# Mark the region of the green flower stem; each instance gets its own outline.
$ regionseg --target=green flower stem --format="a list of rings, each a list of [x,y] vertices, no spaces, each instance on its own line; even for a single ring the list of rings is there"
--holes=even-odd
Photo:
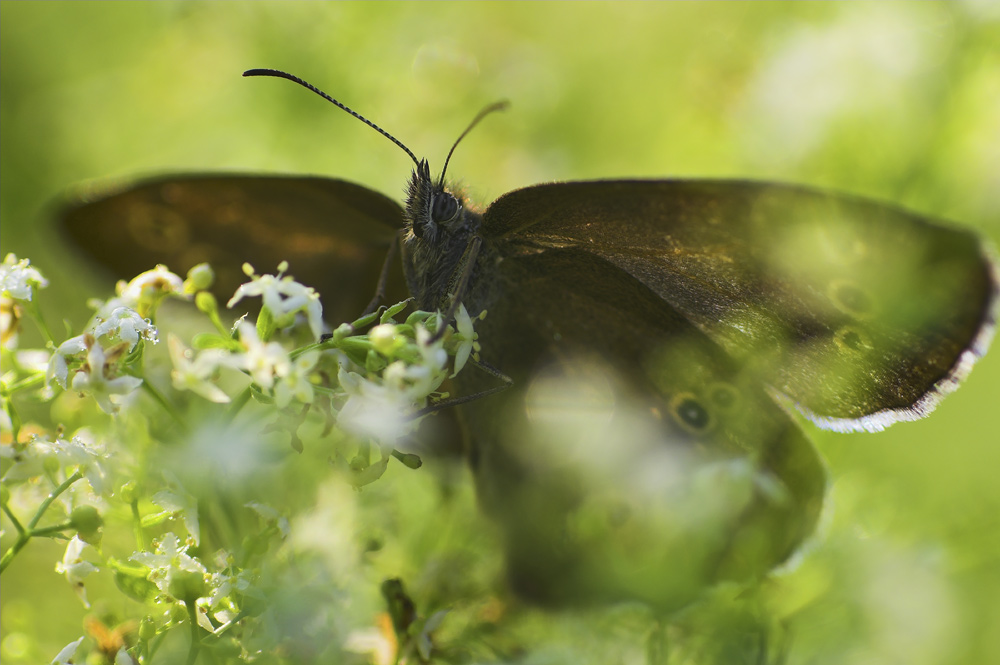
[[[138,506],[138,500],[134,500],[130,502],[130,507],[133,520],[133,528],[136,544],[136,550],[141,552],[145,550],[144,538],[141,515]]]
[[[25,529],[24,528],[17,519],[15,515],[11,511],[6,503],[2,505],[2,509],[4,513],[12,523],[19,535],[20,534],[24,533]]]
[[[164,396],[147,380],[143,378],[142,387],[145,392],[149,395],[166,411],[185,433],[189,431],[187,424],[180,416]]]
[[[233,401],[223,421],[223,424],[231,424],[235,419],[239,412],[251,398],[252,391],[250,386],[248,386]]]
[[[53,502],[75,482],[83,477],[81,471],[76,471],[51,492],[41,504],[27,527],[19,530],[19,534],[16,541],[0,560],[0,574],[4,571],[15,557],[28,542],[31,538],[37,535],[44,535],[53,527],[46,527],[42,529],[36,529],[38,523]]]
[[[194,665],[197,659],[200,648],[199,626],[197,620],[197,610],[193,601],[186,601],[185,604],[191,626],[191,643],[187,658],[186,665]]]
[[[33,531],[32,535],[37,537],[51,535],[49,534],[58,533],[73,529],[73,524],[70,522],[66,522],[59,525],[53,525],[36,529]]]
[[[37,388],[45,384],[45,377],[43,373],[37,373],[13,383],[6,387],[6,394],[10,395],[19,391]]]
[[[45,338],[47,342],[57,346],[54,338],[45,320],[40,308],[35,300],[29,300],[27,301],[20,301],[23,307],[28,311]]]

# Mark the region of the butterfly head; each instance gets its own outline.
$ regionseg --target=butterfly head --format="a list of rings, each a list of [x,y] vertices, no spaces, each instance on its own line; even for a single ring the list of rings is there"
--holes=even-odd
[[[422,159],[411,175],[408,187],[405,215],[409,230],[415,238],[432,245],[440,242],[442,234],[446,235],[455,230],[462,224],[464,206],[463,202],[458,196],[446,190],[441,183],[435,183],[431,177],[427,161]]]

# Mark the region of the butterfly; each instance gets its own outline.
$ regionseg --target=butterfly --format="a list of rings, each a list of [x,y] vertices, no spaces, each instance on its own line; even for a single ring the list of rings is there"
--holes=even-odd
[[[91,193],[63,212],[63,226],[71,241],[129,276],[161,262],[182,270],[206,260],[219,272],[218,290],[231,293],[241,281],[240,264],[273,265],[288,259],[297,278],[321,292],[330,321],[350,320],[364,309],[391,247],[403,258],[383,279],[390,302],[408,292],[422,310],[488,312],[478,326],[482,363],[509,376],[511,388],[459,407],[481,506],[502,528],[510,583],[521,596],[548,605],[636,598],[668,611],[684,605],[716,582],[756,580],[793,555],[815,528],[823,502],[826,475],[820,457],[791,413],[795,409],[821,427],[840,431],[875,430],[924,416],[963,379],[988,348],[996,319],[1000,277],[991,252],[974,233],[882,203],[792,185],[753,181],[633,180],[549,183],[514,190],[480,210],[444,183],[450,152],[439,177],[393,136],[297,77],[273,70],[249,70],[245,75],[282,77],[309,88],[391,139],[415,162],[404,205],[364,187],[340,180],[306,177],[198,175],[157,178],[118,191]],[[454,378],[458,394],[490,393],[498,378],[473,368]],[[462,137],[497,104],[478,115]]]

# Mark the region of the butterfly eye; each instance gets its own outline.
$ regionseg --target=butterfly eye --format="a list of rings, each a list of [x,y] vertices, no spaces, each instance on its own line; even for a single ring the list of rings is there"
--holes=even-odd
[[[446,192],[442,192],[435,195],[432,202],[431,215],[432,221],[439,223],[450,221],[456,217],[459,209],[459,204],[457,199],[452,195]]]

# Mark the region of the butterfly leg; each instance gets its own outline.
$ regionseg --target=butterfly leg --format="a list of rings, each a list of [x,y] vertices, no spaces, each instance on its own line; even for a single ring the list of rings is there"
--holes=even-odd
[[[470,363],[501,382],[500,384],[468,395],[450,398],[434,403],[417,412],[415,418],[439,411],[446,408],[479,400],[506,390],[514,384],[513,379],[494,367],[482,361],[470,360]]]
[[[402,229],[395,234],[390,245],[380,273],[376,287],[376,292],[362,314],[364,316],[374,312],[382,303],[385,299],[386,295],[386,289],[390,270],[394,263],[400,248]]]

